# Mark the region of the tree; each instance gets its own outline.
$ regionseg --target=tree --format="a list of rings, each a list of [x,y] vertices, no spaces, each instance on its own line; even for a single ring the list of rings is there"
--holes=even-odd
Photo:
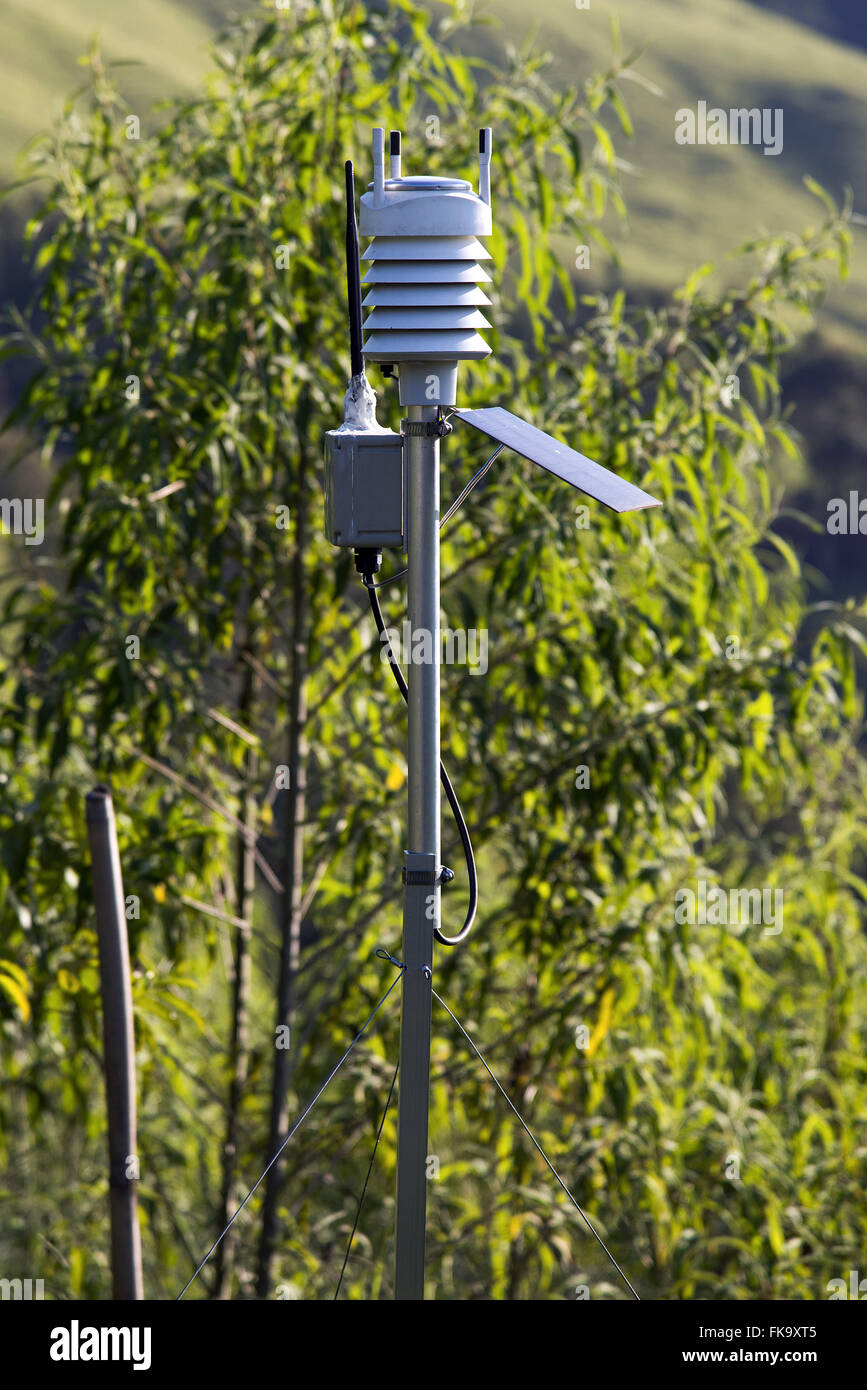
[[[36,570],[10,593],[3,618],[17,627],[3,685],[2,894],[9,925],[4,1128],[17,1123],[29,1096],[34,1162],[62,1133],[81,1149],[84,1178],[60,1246],[90,1296],[104,1289],[100,1215],[87,1191],[100,1168],[98,1125],[81,1130],[98,1059],[96,983],[80,800],[92,781],[110,777],[119,809],[135,963],[148,1294],[175,1293],[391,979],[374,948],[397,946],[403,774],[400,718],[350,566],[321,537],[320,438],[336,422],[348,369],[342,286],[342,157],[366,148],[371,123],[402,125],[432,171],[471,169],[474,126],[492,124],[497,138],[495,358],[462,375],[468,402],[509,396],[525,414],[664,498],[662,514],[614,521],[512,461],[445,535],[443,596],[449,623],[489,633],[488,671],[447,670],[444,742],[479,848],[485,897],[472,945],[441,960],[442,987],[639,1286],[659,1296],[812,1296],[856,1254],[861,1228],[854,1136],[865,1087],[855,1048],[865,955],[859,915],[864,776],[851,648],[861,642],[853,614],[808,612],[796,557],[776,534],[775,451],[796,449],[778,396],[777,357],[793,339],[787,315],[816,301],[823,258],[846,259],[846,216],[829,204],[817,230],[767,243],[741,291],[712,296],[696,274],[670,305],[636,311],[623,298],[577,296],[573,246],[606,242],[599,224],[609,200],[622,209],[608,116],[629,128],[620,88],[634,54],[573,92],[550,91],[541,60],[515,54],[504,68],[465,56],[459,4],[437,23],[409,0],[380,15],[346,2],[240,21],[218,42],[210,88],[139,140],[128,140],[123,101],[94,52],[90,88],[35,158],[48,190],[29,231],[39,281],[32,312],[11,325],[4,347],[30,354],[35,371],[8,424],[40,434],[52,465],[64,571],[53,583]],[[430,1295],[450,1297],[606,1296],[616,1286],[496,1100],[482,1086],[446,1016],[436,1020]],[[329,1296],[397,1051],[394,1010],[356,1051],[237,1228],[225,1258],[193,1290],[259,1296],[277,1295]],[[781,888],[788,908],[782,934],[675,920],[677,895],[703,879],[732,889]],[[388,1126],[347,1286],[350,1296],[385,1296],[395,1139]],[[23,1163],[19,1246],[36,1251],[35,1169]],[[449,466],[471,467],[479,446],[448,447]],[[38,1188],[48,1210],[57,1190],[49,1177]]]

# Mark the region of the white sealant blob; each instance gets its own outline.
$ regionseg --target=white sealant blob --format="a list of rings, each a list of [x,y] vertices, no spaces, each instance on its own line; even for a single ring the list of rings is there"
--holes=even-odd
[[[334,433],[348,432],[381,431],[376,418],[376,395],[363,371],[351,378],[344,400],[344,422]]]

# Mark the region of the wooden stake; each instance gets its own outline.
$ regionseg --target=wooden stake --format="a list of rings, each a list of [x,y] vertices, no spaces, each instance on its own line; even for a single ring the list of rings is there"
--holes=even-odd
[[[138,1156],[136,1150],[136,1100],[133,1019],[125,904],[112,798],[108,787],[98,786],[86,796],[86,820],[92,863],[99,950],[103,1017],[104,1061],[108,1117],[111,1250],[113,1297],[117,1300],[143,1300],[140,1235],[137,1208]]]

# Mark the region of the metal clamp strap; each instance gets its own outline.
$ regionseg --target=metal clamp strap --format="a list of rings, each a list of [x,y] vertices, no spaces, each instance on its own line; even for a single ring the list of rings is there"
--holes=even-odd
[[[453,871],[445,866],[441,866],[439,870],[407,869],[405,866],[402,870],[402,880],[405,885],[412,886],[434,886],[451,882],[455,876]]]
[[[401,419],[400,433],[405,436],[442,437],[452,432],[453,426],[444,420],[428,421],[411,421],[407,419]]]

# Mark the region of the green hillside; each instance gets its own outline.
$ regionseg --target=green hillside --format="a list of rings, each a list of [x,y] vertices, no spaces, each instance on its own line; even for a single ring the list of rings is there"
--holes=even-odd
[[[213,31],[204,18],[208,7],[165,0],[136,0],[135,5],[109,0],[77,0],[71,5],[58,4],[56,0],[0,0],[0,16],[3,38],[0,47],[0,178],[9,179],[16,170],[15,156],[26,140],[49,127],[68,95],[84,78],[76,62],[98,35],[107,59],[136,63],[124,72],[123,86],[137,115],[165,96],[189,92],[208,65],[207,46]],[[224,5],[226,15],[238,6]]]
[[[760,233],[799,228],[815,214],[815,203],[802,187],[803,175],[812,173],[839,197],[846,182],[856,188],[867,140],[867,56],[779,14],[758,9],[744,0],[716,0],[712,6],[693,0],[622,0],[578,10],[571,0],[489,0],[479,10],[500,20],[499,28],[480,31],[479,42],[488,52],[505,42],[521,42],[536,25],[535,45],[555,53],[554,80],[579,80],[607,62],[611,52],[610,19],[619,17],[625,47],[645,46],[640,70],[663,91],[659,97],[636,85],[632,90],[636,138],[620,147],[635,171],[623,173],[631,219],[628,234],[617,232],[627,280],[653,288],[668,288],[699,261],[720,259],[730,248]],[[142,113],[157,99],[190,91],[208,65],[207,45],[217,19],[245,7],[220,0],[192,5],[156,0],[119,7],[114,0],[78,0],[74,7],[57,6],[56,0],[2,0],[4,43],[0,63],[0,178],[12,176],[15,153],[37,130],[44,129],[81,75],[75,61],[97,33],[109,58],[135,61],[122,75],[132,108]],[[784,149],[776,159],[744,147],[679,146],[674,139],[674,112],[701,100],[712,106],[770,106],[784,109]],[[848,288],[831,296],[836,334],[840,347],[867,349],[867,262],[857,256]]]
[[[817,202],[803,187],[804,175],[812,175],[839,200],[847,183],[855,189],[857,207],[867,145],[867,56],[774,13],[766,13],[738,0],[715,0],[712,6],[680,0],[622,0],[577,11],[567,0],[540,0],[531,10],[538,25],[536,46],[554,53],[553,77],[564,82],[606,65],[611,53],[610,16],[619,17],[625,51],[641,44],[644,50],[639,69],[662,90],[658,97],[635,84],[630,105],[636,136],[619,149],[636,171],[623,175],[630,220],[629,235],[617,234],[627,281],[659,288],[672,287],[693,265],[721,259],[729,250],[758,235],[798,229],[817,217]],[[764,156],[760,149],[735,146],[686,146],[675,143],[675,112],[703,100],[710,106],[784,108],[784,145],[780,156]],[[829,303],[840,345],[852,349],[867,346],[867,264],[859,238],[847,287],[832,293]],[[491,7],[512,36],[527,30],[530,11],[523,0],[497,0]]]

